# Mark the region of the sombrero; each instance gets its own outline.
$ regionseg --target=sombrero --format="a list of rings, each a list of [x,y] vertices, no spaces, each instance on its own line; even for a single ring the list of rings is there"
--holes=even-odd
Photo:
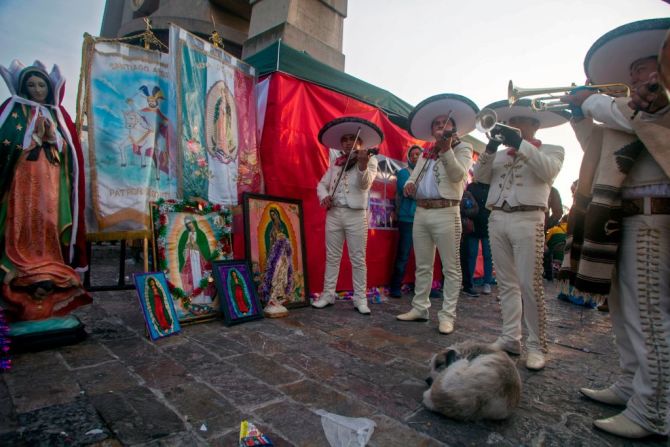
[[[598,39],[588,51],[584,61],[584,69],[587,77],[593,84],[616,83],[630,83],[630,67],[632,63],[639,59],[647,57],[657,57],[667,31],[670,27],[670,18],[658,18],[634,22],[621,26],[610,31]]]
[[[485,108],[493,109],[497,113],[498,121],[506,125],[511,117],[527,117],[540,121],[540,128],[545,128],[552,127],[566,123],[571,117],[569,113],[563,110],[547,111],[534,111],[531,107],[531,100],[527,99],[520,99],[514,105],[510,106],[508,100],[503,100],[488,104]]]
[[[451,117],[455,121],[459,136],[465,135],[471,132],[475,129],[475,118],[479,110],[476,104],[469,99],[461,95],[448,93],[436,95],[428,98],[419,103],[409,115],[409,128],[410,134],[416,138],[426,141],[434,141],[432,134],[431,127],[432,123],[436,117],[449,114],[451,111]]]
[[[360,133],[359,137],[362,141],[362,147],[366,149],[378,146],[383,140],[383,134],[380,128],[370,121],[358,117],[348,116],[335,119],[325,124],[319,132],[318,138],[321,143],[330,148],[337,149],[342,149],[341,142],[342,137],[346,135],[356,135],[360,128]]]

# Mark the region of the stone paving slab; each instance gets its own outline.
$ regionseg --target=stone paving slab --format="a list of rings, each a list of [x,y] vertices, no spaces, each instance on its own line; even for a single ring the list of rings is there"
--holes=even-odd
[[[134,291],[103,292],[94,294],[94,304],[75,312],[85,324],[89,337],[83,343],[42,352],[14,355],[14,367],[9,373],[0,375],[0,446],[28,445],[159,446],[235,446],[241,419],[249,419],[273,439],[276,446],[327,446],[317,409],[353,417],[368,417],[377,424],[370,446],[464,446],[485,445],[508,446],[668,446],[666,438],[653,438],[640,442],[626,441],[594,430],[591,420],[616,414],[619,410],[581,398],[578,387],[603,387],[615,380],[618,364],[608,314],[556,300],[556,284],[547,283],[546,288],[550,358],[544,371],[532,373],[525,368],[525,353],[514,358],[524,386],[521,403],[508,421],[457,422],[426,410],[421,403],[430,356],[451,344],[464,340],[493,341],[500,330],[500,307],[494,295],[459,299],[455,332],[447,336],[437,333],[437,313],[442,299],[432,299],[431,318],[427,323],[399,322],[394,316],[409,309],[410,296],[370,306],[373,314],[367,318],[356,313],[348,300],[322,310],[308,308],[292,309],[288,318],[260,320],[228,327],[218,320],[184,326],[180,334],[154,342],[148,340]],[[104,268],[103,272],[112,283],[115,270]],[[116,249],[105,245],[94,247],[99,251]]]
[[[15,433],[15,438],[6,441],[3,445],[23,444],[30,445],[38,445],[61,446],[93,444],[109,439],[112,435],[106,425],[100,418],[91,403],[85,397],[79,397],[74,400],[65,404],[41,408],[37,410],[23,413],[18,416],[18,423],[23,430]]]
[[[171,435],[185,430],[184,421],[146,388],[140,386],[91,396],[89,397],[96,410],[105,421],[108,426],[123,444],[130,445],[145,443],[163,438],[167,438]]]

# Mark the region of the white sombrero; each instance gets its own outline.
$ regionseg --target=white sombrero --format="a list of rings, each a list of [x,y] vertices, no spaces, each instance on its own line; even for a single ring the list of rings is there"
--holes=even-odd
[[[383,134],[380,128],[373,123],[367,120],[357,117],[349,116],[335,119],[325,124],[319,132],[318,137],[319,141],[327,147],[335,149],[342,149],[341,138],[346,135],[356,135],[360,128],[360,133],[359,138],[361,139],[363,148],[370,148],[377,147],[383,140]]]
[[[616,83],[630,83],[630,67],[632,63],[639,59],[647,57],[657,57],[667,32],[670,27],[670,18],[658,18],[634,22],[618,27],[599,38],[588,51],[584,63],[584,69],[587,77],[593,84]]]
[[[416,138],[426,141],[434,141],[431,128],[433,122],[438,116],[447,115],[451,111],[451,117],[455,121],[459,136],[467,135],[475,129],[475,118],[479,110],[476,104],[466,97],[456,94],[440,94],[427,98],[416,106],[409,116],[409,128],[410,134]]]
[[[531,107],[531,100],[527,99],[522,99],[517,101],[514,105],[510,106],[508,100],[501,100],[488,105],[484,108],[492,109],[497,113],[498,121],[504,124],[508,124],[510,118],[515,117],[527,117],[537,120],[540,124],[540,128],[547,128],[552,127],[566,123],[570,118],[570,113],[561,110],[553,111],[534,111]]]

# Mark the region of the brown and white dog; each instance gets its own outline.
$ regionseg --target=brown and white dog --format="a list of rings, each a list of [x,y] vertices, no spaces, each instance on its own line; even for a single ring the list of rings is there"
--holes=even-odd
[[[520,401],[522,385],[516,366],[506,353],[488,344],[466,341],[451,346],[444,351],[434,355],[431,361],[430,377],[426,380],[430,387],[423,395],[423,404],[430,410],[441,413],[450,418],[469,421],[483,419],[499,420],[507,418]]]

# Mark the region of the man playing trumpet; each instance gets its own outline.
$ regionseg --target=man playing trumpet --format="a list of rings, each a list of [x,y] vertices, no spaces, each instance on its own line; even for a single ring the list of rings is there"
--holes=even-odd
[[[441,94],[424,100],[410,114],[410,133],[416,138],[436,142],[424,151],[404,188],[404,195],[415,197],[417,205],[413,228],[413,242],[416,260],[415,289],[411,310],[396,317],[402,321],[426,321],[429,315],[428,310],[431,305],[429,297],[433,275],[433,269],[436,247],[439,252],[442,264],[444,280],[442,309],[438,312],[439,332],[445,335],[453,332],[461,281],[459,250],[461,234],[460,203],[468,171],[472,164],[472,146],[459,140],[457,135],[464,135],[474,130],[477,106],[467,98],[453,94]]]
[[[562,272],[580,292],[598,297],[607,295],[615,338],[620,357],[621,375],[615,383],[604,389],[581,388],[581,393],[593,400],[610,405],[625,406],[625,410],[615,416],[593,421],[596,427],[621,437],[640,438],[653,434],[668,435],[670,431],[670,249],[670,116],[667,96],[658,85],[656,57],[670,24],[669,18],[638,21],[622,26],[605,34],[588,51],[584,65],[587,77],[594,83],[627,83],[633,87],[633,98],[614,98],[583,89],[563,98],[573,109],[572,125],[584,151],[578,188],[569,223],[568,250]]]
[[[498,118],[513,128],[496,124],[491,130],[489,143],[474,168],[474,181],[490,184],[486,205],[492,211],[489,217],[489,236],[501,303],[503,321],[501,334],[494,344],[512,354],[520,355],[522,332],[521,322],[523,315],[528,331],[526,368],[533,370],[544,369],[547,350],[546,319],[542,278],[544,245],[544,218],[551,187],[563,164],[564,149],[559,146],[544,144],[534,137],[538,129],[554,126],[567,122],[568,116],[567,112],[532,111],[529,100],[521,100],[510,107],[507,101],[498,101],[486,107],[497,112]],[[502,144],[505,150],[497,150]]]

